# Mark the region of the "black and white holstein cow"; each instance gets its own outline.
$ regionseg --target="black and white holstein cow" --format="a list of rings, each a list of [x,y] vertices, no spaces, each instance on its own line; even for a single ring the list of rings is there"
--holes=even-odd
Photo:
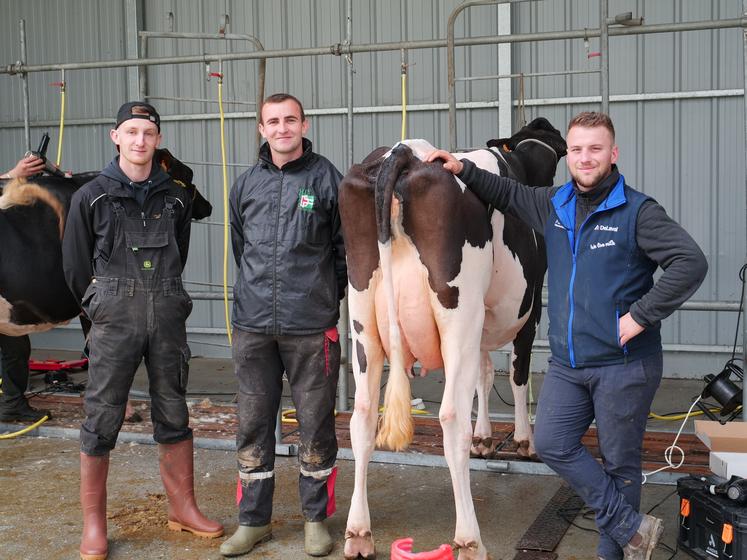
[[[0,199],[0,304],[0,333],[13,336],[45,331],[68,322],[80,314],[80,306],[68,289],[63,273],[61,239],[72,196],[76,189],[94,178],[99,172],[88,172],[65,178],[44,175],[25,180],[0,181],[2,192]],[[210,215],[213,208],[192,183],[192,170],[175,158],[165,148],[156,152],[156,162],[178,182],[191,192],[193,199],[193,219],[201,219]]]
[[[478,383],[481,409],[475,432],[476,448],[490,447],[491,428],[487,413],[487,398],[495,375],[488,351],[512,342],[514,347],[512,384],[517,406],[515,436],[527,454],[533,452],[525,396],[531,348],[541,310],[541,290],[546,263],[543,239],[514,217],[491,211],[438,161],[430,164],[423,161],[435,148],[423,140],[407,140],[391,148],[380,148],[350,170],[340,185],[340,209],[348,263],[350,321],[354,347],[355,405],[350,427],[355,463],[355,483],[346,531],[345,558],[372,558],[375,552],[366,493],[367,466],[374,448],[381,377],[385,355],[391,364],[376,444],[399,451],[411,442],[413,434],[408,376],[416,359],[425,371],[444,367],[445,387],[439,414],[446,460],[450,469],[456,506],[455,544],[461,558],[487,558],[474,512],[469,481],[472,403]],[[490,149],[455,154],[497,174],[510,173],[529,185],[551,185],[559,158],[565,155],[565,141],[546,119],[538,118],[511,138],[489,143]]]

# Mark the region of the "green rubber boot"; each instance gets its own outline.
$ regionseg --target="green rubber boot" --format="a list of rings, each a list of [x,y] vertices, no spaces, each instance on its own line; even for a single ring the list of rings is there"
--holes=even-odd
[[[326,556],[332,551],[334,544],[324,521],[314,522],[307,521],[304,526],[305,540],[305,552],[309,555],[317,557]]]
[[[240,525],[232,536],[220,545],[220,551],[221,555],[229,557],[245,554],[252,550],[258,544],[270,540],[272,536],[271,525],[266,525],[257,527]]]

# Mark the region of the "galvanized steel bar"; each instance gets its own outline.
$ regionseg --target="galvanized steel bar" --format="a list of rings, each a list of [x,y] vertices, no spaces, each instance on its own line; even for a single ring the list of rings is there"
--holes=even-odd
[[[125,18],[125,29],[124,33],[125,43],[125,54],[128,59],[139,59],[139,44],[138,31],[142,26],[142,0],[127,0],[124,2]],[[141,77],[141,73],[139,67],[130,67],[127,71],[127,99],[132,100],[137,99],[141,90],[139,82]]]
[[[743,338],[742,339],[742,364],[743,368],[747,368],[747,310],[743,310],[742,315]],[[743,69],[744,91],[747,92],[747,29],[743,29]],[[744,147],[745,151],[745,162],[747,162],[747,95],[744,99],[744,115],[743,115],[745,127]],[[747,421],[747,393],[744,389],[744,382],[742,382],[743,389],[742,393],[743,397],[742,420]],[[743,18],[747,20],[747,0],[743,0]],[[745,193],[747,202],[747,174],[745,174]],[[745,289],[745,284],[743,281],[742,288],[743,301],[744,301]],[[747,264],[747,254],[745,257],[745,264]],[[743,222],[747,225],[747,219]],[[747,217],[747,208],[745,215]]]
[[[730,97],[743,97],[744,89],[725,89],[723,90],[698,90],[682,92],[669,92],[634,94],[610,95],[610,103],[655,100],[692,99],[708,99]],[[586,104],[600,102],[601,96],[578,96],[580,97],[542,98],[525,100],[525,106],[546,106],[572,104]],[[201,113],[186,115],[163,115],[161,122],[177,122],[220,119],[219,113]],[[400,113],[401,105],[383,105],[381,106],[362,106],[353,108],[353,114]],[[348,115],[348,107],[332,107],[305,110],[305,115],[310,116]],[[499,102],[494,101],[457,102],[457,109],[487,109],[499,107]],[[111,118],[96,118],[66,119],[66,125],[111,125]],[[408,112],[439,111],[448,110],[448,103],[432,103],[428,104],[408,105]],[[225,119],[238,119],[255,118],[256,113],[252,111],[237,111],[225,115]],[[32,128],[54,126],[59,121],[43,120],[32,123]],[[19,121],[7,122],[0,122],[0,128],[23,128],[23,122]],[[192,162],[199,164],[213,165],[213,162]],[[247,166],[252,164],[233,164]],[[519,101],[514,101],[514,106]]]
[[[493,75],[475,76],[455,78],[455,81],[468,81],[491,80],[507,78],[530,77],[566,76],[566,75],[599,73],[601,70],[573,70],[571,71],[539,72],[533,73],[517,73],[498,75]]]
[[[346,412],[349,408],[348,402],[349,390],[349,374],[352,362],[352,346],[350,336],[348,299],[347,295],[340,303],[339,338],[341,349],[340,365],[338,379],[338,395],[337,410]],[[347,62],[347,86],[346,90],[347,106],[346,121],[347,125],[346,138],[347,151],[346,156],[346,163],[349,168],[353,163],[353,80],[354,75],[352,64],[352,56],[348,55]],[[352,40],[352,0],[346,0],[346,44],[350,44]]]
[[[28,76],[27,72],[21,72],[23,105],[24,123],[24,138],[27,152],[31,150],[30,131],[30,104],[29,99]],[[25,66],[27,57],[26,43],[25,20],[21,19],[19,22],[20,44],[20,63]]]
[[[122,67],[235,61],[245,60],[325,55],[339,56],[359,53],[397,51],[403,48],[410,49],[425,49],[442,48],[447,46],[447,40],[441,39],[428,40],[391,42],[356,45],[344,45],[340,43],[324,47],[317,47],[217,55],[207,54],[132,60],[119,60],[90,62],[45,64],[37,65],[11,64],[0,67],[0,74],[14,74],[22,72],[32,72],[113,68]],[[729,19],[653,25],[633,27],[610,28],[609,35],[616,36],[747,27],[747,17]],[[471,46],[510,43],[573,39],[588,37],[599,37],[600,29],[588,29],[563,32],[548,32],[519,34],[507,36],[482,36],[470,38],[454,39],[454,46]]]
[[[609,41],[608,0],[599,0],[600,12],[600,50],[601,54],[600,69],[600,81],[601,113],[609,114]]]

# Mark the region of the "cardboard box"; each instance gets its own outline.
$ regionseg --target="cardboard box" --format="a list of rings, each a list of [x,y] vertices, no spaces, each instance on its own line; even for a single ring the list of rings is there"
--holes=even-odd
[[[712,421],[695,420],[695,429],[697,437],[712,451],[719,452],[747,453],[747,422],[736,420],[722,425],[718,422]]]
[[[733,421],[722,425],[718,422],[711,421],[695,420],[695,429],[697,437],[711,450],[709,456],[709,468],[717,476],[728,479],[732,476],[747,478],[747,423],[739,421]]]
[[[729,480],[733,476],[737,476],[741,478],[747,478],[747,453],[721,452],[710,451],[709,463],[710,469],[715,475]]]

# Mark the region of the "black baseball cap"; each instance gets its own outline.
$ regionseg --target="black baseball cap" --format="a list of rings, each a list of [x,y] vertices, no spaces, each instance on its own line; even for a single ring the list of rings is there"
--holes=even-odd
[[[137,118],[149,120],[157,126],[159,132],[160,134],[160,116],[154,107],[147,103],[139,101],[133,101],[123,104],[118,110],[115,128],[116,129],[124,122],[130,119]]]

